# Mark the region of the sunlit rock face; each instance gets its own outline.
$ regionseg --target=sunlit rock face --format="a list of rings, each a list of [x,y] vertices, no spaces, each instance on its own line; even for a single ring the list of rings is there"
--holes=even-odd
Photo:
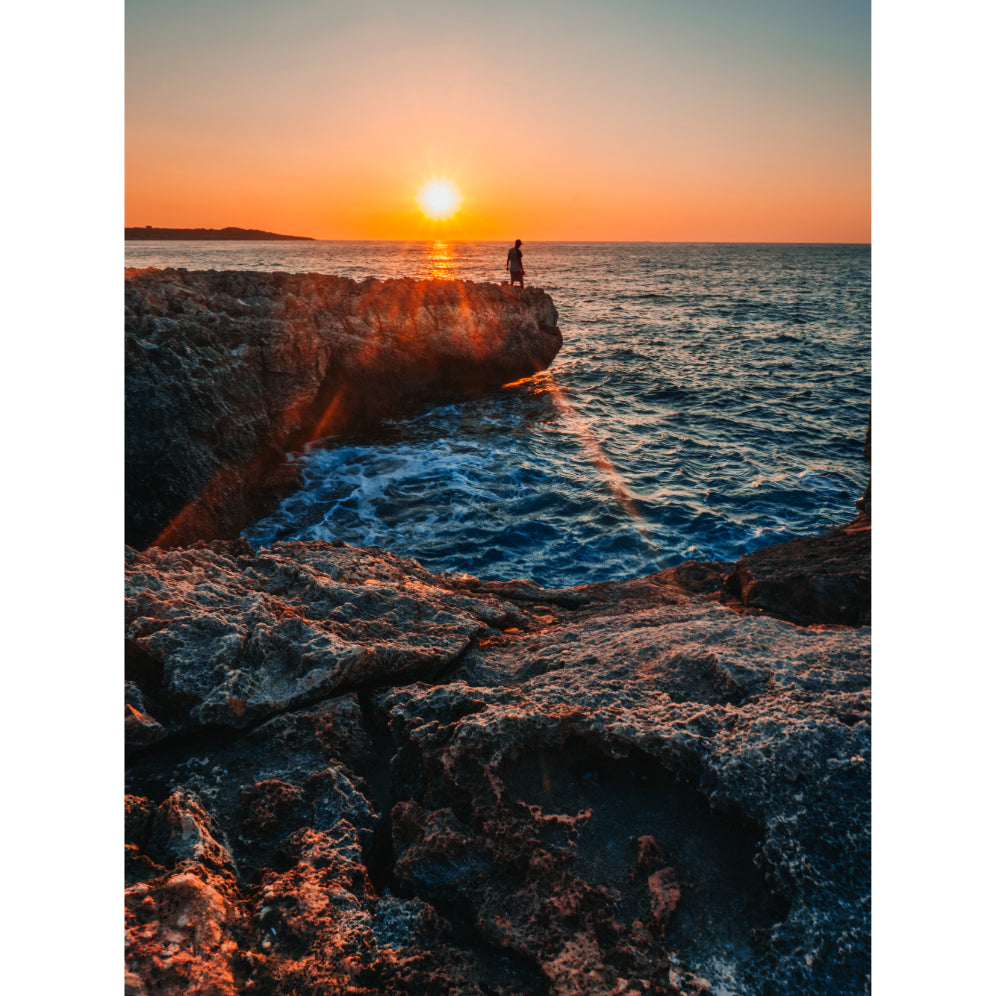
[[[856,996],[867,991],[869,963],[870,630],[866,627],[796,625],[734,600],[724,585],[731,564],[687,564],[641,579],[550,591],[528,582],[487,582],[461,575],[433,575],[411,560],[342,544],[284,543],[257,552],[238,540],[129,553],[127,567],[127,974],[134,993],[226,992],[396,994],[704,994]],[[779,567],[800,578],[812,559],[787,543]]]
[[[460,281],[362,280],[315,274],[166,270],[126,271],[126,541],[137,548],[232,536],[285,492],[294,475],[285,454],[319,437],[360,427],[377,417],[405,412],[426,403],[456,400],[491,390],[548,367],[563,343],[551,297],[541,290]]]

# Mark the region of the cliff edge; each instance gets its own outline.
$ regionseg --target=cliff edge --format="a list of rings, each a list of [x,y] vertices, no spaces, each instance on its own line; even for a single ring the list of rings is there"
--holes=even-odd
[[[313,439],[359,427],[378,417],[400,414],[424,404],[458,400],[491,390],[548,367],[563,344],[554,303],[544,291],[462,281],[368,280],[360,282],[328,275],[154,269],[126,271],[126,542],[133,546],[180,545],[201,539],[233,537],[288,489],[296,475],[285,456]]]

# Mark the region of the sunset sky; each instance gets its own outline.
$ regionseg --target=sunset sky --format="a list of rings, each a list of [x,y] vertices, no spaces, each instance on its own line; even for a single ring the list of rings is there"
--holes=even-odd
[[[353,0],[126,0],[126,226],[245,227],[320,238],[593,240],[870,242],[870,7],[867,0],[518,0],[487,4],[476,0]],[[430,220],[415,199],[431,179],[448,179],[461,194],[461,208],[449,220]]]

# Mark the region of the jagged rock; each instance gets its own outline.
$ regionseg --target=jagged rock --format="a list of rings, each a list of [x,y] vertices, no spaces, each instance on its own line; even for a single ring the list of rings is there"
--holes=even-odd
[[[461,281],[369,280],[359,282],[327,275],[169,270],[126,271],[126,542],[134,546],[179,545],[201,539],[234,537],[296,480],[296,469],[285,456],[315,438],[359,427],[372,418],[403,412],[427,402],[455,400],[499,387],[547,367],[563,344],[553,303],[543,291]]]
[[[459,575],[432,575],[413,561],[343,545],[292,542],[254,554],[245,544],[217,542],[190,549],[129,552],[129,678],[170,739],[133,748],[128,784],[130,973],[162,993],[187,992],[195,969],[167,976],[164,959],[206,963],[272,993],[443,993],[663,994],[721,992],[851,996],[865,992],[869,965],[869,629],[825,624],[808,628],[725,604],[722,582],[732,565],[683,565],[646,578],[549,592],[527,582],[485,582]],[[206,919],[208,933],[198,940],[156,912],[156,929],[141,935],[142,884],[156,903],[179,874]],[[235,687],[245,693],[241,709],[224,700]]]
[[[239,947],[233,935],[238,933],[242,918],[234,901],[234,886],[230,881],[204,877],[200,868],[179,871],[149,883],[140,883],[126,890],[126,968],[133,990],[157,994],[199,994],[203,996],[231,996],[240,991],[235,976]]]
[[[553,608],[558,624],[475,648],[465,654],[445,685],[414,684],[383,693],[377,703],[388,713],[395,742],[420,755],[418,768],[400,752],[393,763],[400,791],[418,796],[419,811],[395,808],[397,874],[429,902],[447,896],[476,910],[481,932],[541,964],[554,992],[607,992],[635,971],[665,992],[677,967],[703,978],[724,962],[747,992],[861,993],[867,971],[869,868],[869,632],[845,627],[806,629],[763,616],[738,614],[667,584],[664,572],[654,593],[654,579],[596,587],[588,604],[574,611]],[[640,837],[653,836],[677,878],[637,872]],[[645,931],[664,930],[669,959],[662,959]],[[750,955],[751,938],[761,935],[770,940]],[[576,972],[595,981],[585,989]]]
[[[869,625],[871,621],[871,520],[861,513],[853,522],[816,537],[799,539],[765,547],[739,559],[725,583],[726,590],[746,605],[801,624],[832,623],[851,625]]]
[[[217,832],[196,794],[177,788],[158,808],[153,819],[149,850],[166,867],[190,864],[199,864],[221,874],[233,874],[235,869],[233,860],[226,846],[215,839]]]
[[[382,858],[377,854],[375,792],[364,779],[332,756],[339,749],[375,779],[375,760],[360,721],[360,705],[354,696],[343,696],[315,710],[278,716],[240,737],[208,746],[202,741],[181,760],[152,753],[131,766],[128,780],[154,792],[164,784],[177,784],[152,817],[152,804],[146,796],[126,796],[129,869],[136,873],[126,894],[129,984],[137,991],[179,996],[188,992],[262,991],[293,996],[334,992],[366,994],[401,992],[478,993],[488,983],[493,993],[513,996],[540,991],[526,968],[498,967],[454,942],[452,926],[428,902],[376,893],[373,881]],[[188,932],[197,915],[205,922],[200,935]],[[238,889],[226,871],[236,869]],[[206,976],[206,965],[213,962],[213,975]]]
[[[486,630],[514,624],[517,609],[491,596],[473,597],[439,586],[435,577],[415,563],[383,553],[315,542],[280,544],[256,552],[243,540],[215,542],[199,548],[129,551],[126,578],[126,634],[135,672],[158,675],[154,694],[161,714],[149,718],[174,731],[193,724],[244,727],[281,712],[367,684],[427,676],[452,661]]]
[[[126,684],[125,703],[125,741],[126,747],[146,746],[164,739],[168,735],[165,728],[148,714],[144,697],[140,688],[129,680]]]
[[[155,815],[148,848],[164,861],[163,867],[150,865],[149,880],[130,885],[125,892],[126,960],[126,981],[134,991],[230,996],[240,991],[236,977],[242,919],[233,861],[225,846],[215,839],[212,821],[195,794],[178,788],[160,805]]]

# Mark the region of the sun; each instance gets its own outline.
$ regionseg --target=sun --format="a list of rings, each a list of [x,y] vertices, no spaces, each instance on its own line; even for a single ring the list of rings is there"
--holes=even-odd
[[[417,195],[416,199],[420,208],[427,218],[434,220],[444,220],[453,216],[461,205],[462,197],[459,191],[453,183],[447,179],[436,178],[425,183]]]

